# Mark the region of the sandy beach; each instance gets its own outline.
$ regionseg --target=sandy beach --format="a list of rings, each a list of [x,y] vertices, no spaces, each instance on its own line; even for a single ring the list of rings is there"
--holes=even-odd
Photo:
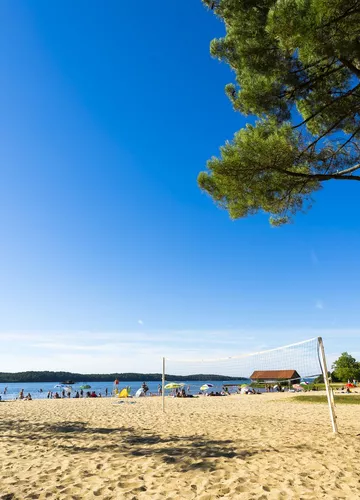
[[[246,499],[360,499],[360,470],[358,464],[360,453],[360,440],[359,407],[353,405],[337,406],[340,435],[332,435],[327,405],[298,403],[292,400],[293,394],[278,394],[247,395],[216,398],[178,399],[167,398],[166,413],[161,412],[161,398],[130,400],[114,406],[115,399],[14,401],[0,404],[0,499],[132,499],[192,499],[211,500],[217,498]]]

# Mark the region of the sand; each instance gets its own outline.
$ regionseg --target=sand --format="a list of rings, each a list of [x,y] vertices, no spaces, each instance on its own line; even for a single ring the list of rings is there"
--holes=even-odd
[[[327,405],[292,402],[287,393],[215,398],[179,399],[167,398],[167,412],[162,414],[160,398],[145,398],[114,405],[114,399],[20,401],[0,403],[0,499],[140,499],[192,499],[211,500],[219,498],[246,499],[360,499],[360,430],[359,405],[337,406],[340,435],[332,435]]]

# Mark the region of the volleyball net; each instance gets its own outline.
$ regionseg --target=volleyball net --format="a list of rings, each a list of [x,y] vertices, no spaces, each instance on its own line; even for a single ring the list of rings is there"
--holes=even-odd
[[[275,384],[281,387],[287,383],[290,390],[295,385],[311,383],[318,375],[323,375],[327,393],[334,433],[337,431],[335,417],[333,398],[328,379],[326,361],[323,343],[319,336],[308,340],[272,349],[230,356],[225,358],[215,358],[211,359],[193,358],[178,359],[172,358],[163,358],[163,409],[165,409],[165,395],[178,386],[180,388],[185,386],[201,392],[201,387],[213,388],[234,386],[240,387],[247,384]]]

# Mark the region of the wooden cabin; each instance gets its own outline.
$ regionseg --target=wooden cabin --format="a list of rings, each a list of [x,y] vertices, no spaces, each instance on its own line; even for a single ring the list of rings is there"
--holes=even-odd
[[[253,382],[257,382],[272,383],[291,380],[292,384],[298,384],[301,378],[296,370],[261,370],[259,371],[254,371],[250,378]]]

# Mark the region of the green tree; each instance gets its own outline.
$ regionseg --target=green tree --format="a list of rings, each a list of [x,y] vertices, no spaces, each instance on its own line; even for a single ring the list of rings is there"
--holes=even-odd
[[[341,380],[339,380],[333,372],[328,371],[328,377],[331,382],[341,382]],[[319,375],[314,381],[313,383],[316,384],[322,384],[325,382],[324,379],[323,375]]]
[[[288,222],[296,212],[306,210],[311,206],[313,193],[321,188],[324,182],[331,180],[345,180],[360,181],[360,175],[355,175],[360,165],[360,0],[201,0],[225,23],[226,35],[222,38],[212,40],[210,48],[212,56],[228,63],[235,74],[236,82],[227,85],[225,90],[235,109],[245,115],[258,116],[256,125],[249,125],[236,133],[233,140],[220,148],[220,156],[211,158],[207,164],[207,171],[199,174],[198,183],[214,200],[219,206],[228,210],[231,217],[235,219],[263,211],[269,214],[271,223],[277,225]]]
[[[337,379],[343,382],[347,382],[349,380],[360,380],[360,364],[357,360],[345,351],[334,363],[332,367],[334,371],[333,373]]]

